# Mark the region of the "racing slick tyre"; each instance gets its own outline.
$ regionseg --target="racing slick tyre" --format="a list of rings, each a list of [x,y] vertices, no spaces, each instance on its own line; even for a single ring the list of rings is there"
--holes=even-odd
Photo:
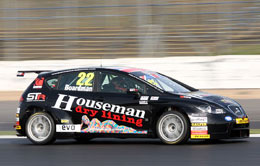
[[[164,113],[160,116],[160,117],[157,122],[156,129],[157,134],[163,143],[168,144],[178,144],[183,143],[187,141],[189,137],[189,131],[188,126],[189,128],[189,122],[186,116],[179,112],[175,111],[169,111]]]
[[[26,123],[26,134],[29,140],[35,144],[37,144],[41,145],[53,143],[55,140],[55,124],[51,116],[48,114],[44,112],[38,112],[30,116]]]

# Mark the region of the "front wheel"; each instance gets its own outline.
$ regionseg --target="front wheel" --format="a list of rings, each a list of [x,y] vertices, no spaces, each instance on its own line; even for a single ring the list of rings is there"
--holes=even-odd
[[[35,144],[41,144],[41,145],[45,144],[49,144],[54,142],[55,140],[55,136],[54,138],[55,132],[55,124],[51,116],[48,114],[44,112],[39,112],[30,116],[26,123],[26,134],[29,140]]]
[[[189,137],[189,132],[188,128],[189,126],[189,122],[186,116],[179,112],[175,111],[170,111],[162,114],[160,118],[158,119],[156,128],[157,134],[163,143],[168,144],[178,144],[186,142]]]

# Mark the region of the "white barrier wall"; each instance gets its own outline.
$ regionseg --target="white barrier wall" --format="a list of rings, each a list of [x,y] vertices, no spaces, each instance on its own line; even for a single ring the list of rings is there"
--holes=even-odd
[[[1,80],[0,85],[0,91],[6,91],[23,90],[33,81],[37,74],[28,74],[23,78],[16,77],[17,71],[20,70],[53,70],[80,67],[100,66],[101,62],[103,66],[125,66],[141,68],[157,71],[172,77],[196,88],[205,89],[230,88],[260,88],[260,56],[254,55],[237,56],[231,55],[229,56],[208,56],[184,57],[150,58],[139,58],[117,59],[105,59],[101,60],[97,59],[59,60],[54,60],[50,61],[46,60],[42,61],[0,61],[0,76]]]

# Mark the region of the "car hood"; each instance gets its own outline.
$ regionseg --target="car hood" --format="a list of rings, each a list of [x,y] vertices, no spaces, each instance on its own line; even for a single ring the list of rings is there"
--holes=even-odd
[[[184,93],[185,96],[188,97],[200,100],[206,101],[210,103],[213,103],[220,106],[221,107],[227,110],[234,115],[238,117],[243,117],[247,116],[245,112],[241,106],[240,104],[233,100],[227,97],[225,97],[217,95],[204,92],[200,91],[195,91],[197,92]]]
[[[230,106],[234,106],[241,107],[237,102],[227,97],[225,97],[217,95],[204,92],[200,91],[194,91],[196,92],[183,93],[179,93],[179,94],[184,96],[187,97],[193,98],[206,101],[212,103],[214,103],[223,107],[228,108]]]

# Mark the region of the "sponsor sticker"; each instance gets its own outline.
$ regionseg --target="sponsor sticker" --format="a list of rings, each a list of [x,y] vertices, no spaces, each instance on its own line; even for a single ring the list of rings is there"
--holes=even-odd
[[[197,127],[198,126],[194,127],[191,127],[192,132],[194,130],[195,131],[208,130],[208,127],[206,126],[201,126]]]
[[[35,82],[33,86],[33,89],[41,89],[43,85],[44,79],[44,77],[40,77],[42,78],[37,78],[36,77]]]
[[[141,95],[140,100],[148,100],[149,98],[149,96],[142,96]]]
[[[195,127],[191,127],[191,135],[207,135],[208,133],[208,127],[206,126],[197,126]]]
[[[141,105],[148,104],[148,101],[139,101],[140,106]]]
[[[210,134],[205,134],[203,135],[191,135],[191,139],[210,139]]]
[[[191,124],[192,123],[207,123],[208,119],[207,121],[207,117],[190,117]]]
[[[130,88],[129,91],[132,92],[138,92],[138,89],[134,88]]]
[[[19,125],[18,125],[14,128],[17,130],[21,130],[21,126]]]
[[[19,114],[20,112],[20,108],[17,108],[17,109],[16,113]]]
[[[226,103],[235,103],[231,100],[227,99],[222,99],[221,102]]]
[[[71,124],[65,124],[67,125],[62,124],[58,124],[57,126],[56,124],[56,132],[80,132],[81,130],[81,125],[79,124],[75,125]]]
[[[191,123],[191,126],[207,126],[207,123]]]
[[[236,124],[245,124],[249,123],[249,119],[247,118],[236,118]]]
[[[189,96],[180,96],[180,98],[184,98],[191,99],[191,97]]]
[[[159,100],[159,96],[151,96],[150,100],[155,101]]]
[[[204,135],[208,134],[208,131],[206,130],[200,130],[202,131],[199,130],[197,131],[191,131],[191,135]]]
[[[69,123],[69,120],[67,119],[61,119],[61,123]]]
[[[26,98],[27,102],[38,101],[45,101],[46,96],[44,94],[38,93],[29,93],[27,96],[27,100]]]

